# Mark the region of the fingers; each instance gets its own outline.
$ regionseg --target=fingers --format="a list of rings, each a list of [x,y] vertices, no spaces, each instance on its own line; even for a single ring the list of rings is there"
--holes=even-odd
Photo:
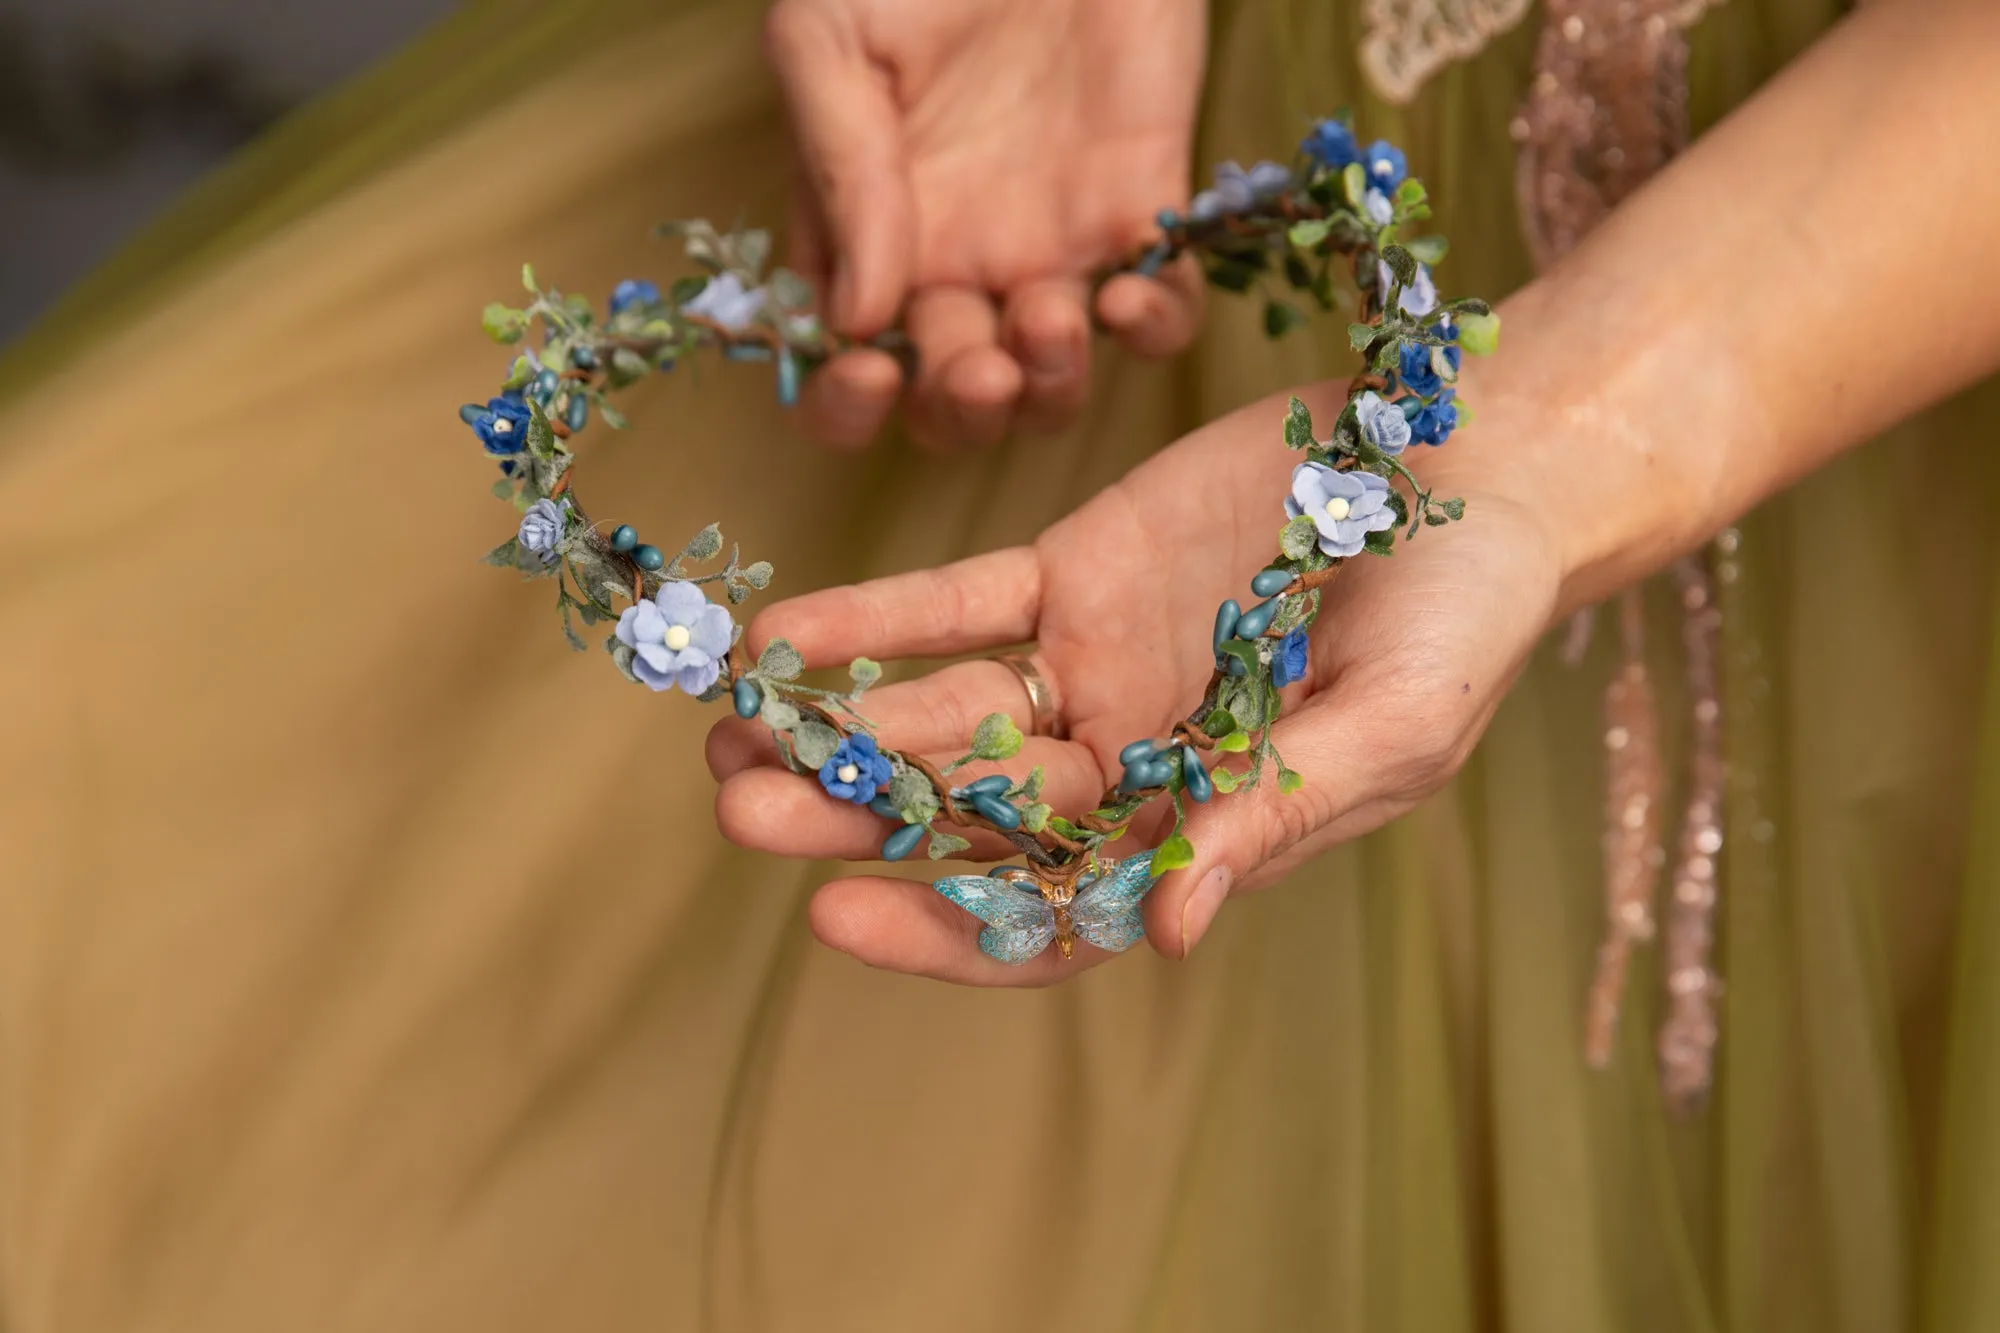
[[[901,126],[888,74],[871,59],[847,10],[806,0],[777,0],[766,17],[766,53],[783,86],[817,213],[825,228],[824,249],[831,257],[832,282],[828,312],[833,328],[852,336],[867,337],[888,328],[902,302],[914,247],[915,209],[902,152]]]
[[[1006,433],[1023,386],[1022,368],[998,346],[999,313],[986,293],[963,287],[931,287],[918,292],[911,298],[905,327],[917,352],[918,374],[910,396],[908,420],[912,438],[927,448],[950,450],[996,444]]]
[[[928,883],[881,877],[859,877],[835,881],[822,888],[813,899],[808,912],[814,934],[824,943],[874,967],[908,973],[957,984],[999,987],[1039,987],[1063,980],[1112,956],[1078,941],[1074,958],[1065,959],[1054,945],[1023,966],[999,963],[980,952],[976,942],[983,923],[938,894]]]
[[[1008,294],[1002,321],[1002,343],[1021,369],[1023,386],[1019,410],[1022,420],[1041,429],[1065,425],[1080,413],[1088,396],[1090,331],[1087,285],[1079,278],[1059,278],[1027,282]]]
[[[1178,354],[1193,338],[1200,324],[1204,292],[1202,275],[1192,256],[1184,255],[1151,278],[1126,273],[1108,280],[1097,294],[1097,319],[1128,349],[1141,356],[1158,358]]]
[[[881,433],[901,389],[901,369],[889,353],[868,349],[859,349],[838,354],[808,378],[801,396],[800,411],[807,434],[818,442],[840,449],[861,449]]]
[[[1034,636],[1041,603],[1041,569],[1032,547],[1016,547],[976,556],[945,566],[812,593],[774,605],[755,618],[747,639],[754,652],[776,637],[788,639],[811,666],[833,665],[863,654],[878,659],[953,655],[1026,642]]]

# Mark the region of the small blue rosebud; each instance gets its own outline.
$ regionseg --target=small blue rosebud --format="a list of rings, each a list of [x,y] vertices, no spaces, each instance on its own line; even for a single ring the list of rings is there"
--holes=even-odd
[[[1251,586],[1253,593],[1261,597],[1270,597],[1289,587],[1296,577],[1291,570],[1279,568],[1263,570],[1252,579]]]
[[[614,550],[623,553],[631,553],[638,544],[638,537],[635,529],[630,525],[621,525],[612,534],[611,543]]]
[[[1212,651],[1219,653],[1223,643],[1234,637],[1241,612],[1239,604],[1232,598],[1223,602],[1217,611],[1212,640]]]
[[[981,795],[974,795],[969,802],[975,811],[1003,831],[1012,831],[1020,828],[1021,816],[1016,808],[1002,799]]]
[[[756,717],[761,709],[762,698],[761,693],[754,682],[746,678],[737,679],[732,689],[734,711],[739,717],[747,720]]]
[[[1359,158],[1357,143],[1351,129],[1339,120],[1326,119],[1318,122],[1301,144],[1302,151],[1317,162],[1338,171]]]
[[[1212,782],[1195,751],[1190,747],[1183,747],[1180,753],[1182,779],[1188,795],[1198,803],[1205,803],[1212,797],[1214,790]]]
[[[1238,620],[1235,633],[1236,637],[1247,640],[1254,640],[1262,635],[1268,627],[1280,608],[1281,599],[1273,598],[1245,612]]]
[[[648,572],[655,572],[662,568],[665,562],[663,553],[656,547],[649,544],[641,544],[632,554],[633,562],[641,569]]]
[[[882,845],[881,856],[884,861],[900,861],[918,846],[927,830],[922,824],[907,824],[887,836]]]
[[[1150,738],[1131,742],[1119,752],[1120,766],[1129,767],[1143,759],[1150,759],[1156,752],[1155,744]]]

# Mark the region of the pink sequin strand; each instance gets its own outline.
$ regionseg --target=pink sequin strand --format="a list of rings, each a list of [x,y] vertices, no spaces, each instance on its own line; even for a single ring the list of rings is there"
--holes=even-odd
[[[1546,0],[1530,92],[1511,127],[1517,146],[1517,192],[1524,231],[1537,267],[1549,267],[1684,147],[1687,137],[1687,28],[1710,0]],[[1683,613],[1683,643],[1693,736],[1689,790],[1677,837],[1663,944],[1668,997],[1658,1048],[1663,1090],[1673,1108],[1686,1112],[1704,1101],[1712,1076],[1719,984],[1710,965],[1722,838],[1721,704],[1716,663],[1720,624],[1706,555],[1684,558],[1673,568]],[[1585,1055],[1598,1068],[1611,1060],[1633,947],[1654,937],[1658,882],[1667,859],[1661,832],[1665,794],[1657,700],[1646,659],[1642,591],[1623,592],[1617,605],[1621,661],[1605,697],[1606,821],[1604,836],[1606,927],[1585,1014]],[[1592,624],[1587,613],[1572,626],[1571,651],[1578,655]]]

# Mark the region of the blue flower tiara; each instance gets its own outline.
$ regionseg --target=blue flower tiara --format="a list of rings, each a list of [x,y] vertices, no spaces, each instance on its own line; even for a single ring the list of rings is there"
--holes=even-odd
[[[1282,425],[1285,445],[1299,452],[1272,561],[1249,580],[1254,604],[1224,601],[1212,626],[1215,669],[1201,700],[1167,736],[1137,739],[1121,753],[1122,775],[1090,811],[1069,819],[1041,801],[1042,772],[953,781],[965,765],[1013,759],[1024,737],[1005,713],[983,718],[960,758],[943,765],[881,747],[859,704],[882,668],[857,658],[842,690],[804,685],[801,655],[781,639],[748,661],[730,608],[770,584],[771,564],[723,557],[723,533],[711,523],[670,557],[629,525],[593,521],[576,495],[574,441],[594,415],[616,430],[628,425],[610,399],[619,390],[704,352],[774,366],[779,400],[793,403],[804,376],[848,345],[816,316],[812,287],[788,269],[771,267],[768,232],[719,230],[702,220],[666,224],[697,272],[662,288],[644,279],[618,283],[602,316],[588,299],[544,288],[525,266],[526,306],[488,305],[482,323],[495,341],[517,345],[539,324],[542,348],[516,356],[499,395],[460,413],[502,473],[492,490],[520,511],[516,532],[485,559],[556,584],[563,631],[576,650],[587,648],[576,625],[613,624],[602,646],[630,682],[711,702],[728,696],[738,716],[763,722],[792,770],[815,775],[829,798],[865,806],[887,822],[881,857],[899,861],[924,843],[935,860],[970,849],[958,830],[987,829],[1019,847],[1027,864],[938,881],[937,890],[985,922],[979,946],[1000,961],[1023,963],[1053,943],[1068,957],[1076,939],[1117,951],[1140,938],[1138,906],[1160,874],[1192,864],[1195,851],[1182,830],[1187,807],[1274,777],[1285,794],[1301,785],[1270,739],[1284,687],[1302,678],[1323,589],[1352,557],[1391,554],[1396,541],[1463,517],[1462,500],[1434,497],[1402,461],[1412,445],[1441,445],[1468,416],[1455,388],[1462,353],[1492,350],[1499,322],[1483,300],[1441,300],[1430,270],[1447,252],[1443,236],[1404,234],[1431,211],[1400,150],[1382,140],[1361,147],[1345,117],[1316,122],[1291,163],[1224,164],[1184,214],[1162,211],[1158,238],[1118,268],[1147,275],[1190,253],[1215,288],[1265,292],[1264,331],[1276,339],[1306,319],[1299,307],[1267,290],[1276,281],[1325,310],[1354,309],[1347,336],[1364,364],[1324,440],[1296,397]],[[1108,853],[1143,807],[1160,798],[1173,802],[1173,830],[1151,854],[1115,860]],[[907,343],[894,332],[870,343],[908,357]]]

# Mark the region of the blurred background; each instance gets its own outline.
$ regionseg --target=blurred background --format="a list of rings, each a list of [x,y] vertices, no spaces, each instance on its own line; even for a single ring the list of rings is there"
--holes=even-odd
[[[458,0],[0,0],[0,343],[12,339],[58,296],[210,167],[293,107],[360,70],[446,14]]]

